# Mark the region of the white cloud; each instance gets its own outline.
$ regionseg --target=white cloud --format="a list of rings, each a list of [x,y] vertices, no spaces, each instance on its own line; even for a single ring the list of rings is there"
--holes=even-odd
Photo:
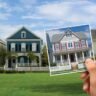
[[[88,24],[93,25],[95,24],[95,20],[96,12],[95,14],[96,8],[96,4],[95,4],[92,2],[88,0],[80,1],[82,0],[75,0],[75,2],[73,2],[74,0],[70,1],[64,1],[58,2],[60,1],[56,2],[58,1],[54,2],[50,2],[50,3],[48,2],[41,5],[35,7],[35,9],[32,5],[31,8],[32,9],[32,7],[36,10],[34,14],[34,11],[32,14],[32,10],[28,12],[27,14],[22,16],[21,18],[24,19],[32,19],[30,20],[36,19],[45,20],[50,21],[48,22],[44,25],[49,26],[51,25],[51,27],[54,26],[54,27],[59,26],[57,27],[62,26],[68,26],[72,25],[71,26],[75,25]],[[28,4],[31,5],[31,4],[32,3]],[[50,23],[53,22],[52,24]]]
[[[22,27],[24,26],[29,30],[38,36],[42,39],[43,39],[45,43],[46,40],[45,34],[44,30],[40,31],[34,30],[36,31],[32,30],[32,25],[26,25],[28,24],[24,25],[20,24],[22,25],[1,25],[0,23],[0,38],[4,40],[5,41],[7,37],[8,37],[12,34],[17,31]]]
[[[12,9],[8,4],[8,3],[1,1],[0,2],[0,9],[3,9],[7,12],[11,12],[12,10]]]
[[[8,4],[4,2],[0,2],[0,8],[7,8],[8,5],[6,5]]]
[[[32,8],[37,2],[37,0],[20,0],[21,5],[25,8],[28,9],[32,9]]]
[[[9,16],[10,18],[11,14],[9,13],[0,13],[0,20],[7,20]]]
[[[0,38],[4,40],[12,34],[22,26],[23,25],[1,25],[0,23]]]
[[[20,18],[24,19],[44,19],[42,17],[34,15],[25,15]]]
[[[75,24],[91,23],[95,23],[95,19],[96,13],[95,14],[96,8],[96,4],[95,4],[91,2],[86,0],[87,1],[74,1],[76,2],[71,1],[73,2],[69,1],[71,2],[67,1],[66,2],[64,1],[62,2],[50,3],[43,5],[39,6],[37,9],[37,14],[39,14],[44,18],[49,19],[47,20],[52,20],[53,22],[56,21],[60,22],[60,21],[65,23],[69,23],[67,22]]]
[[[37,35],[39,37],[44,41],[45,44],[46,40],[46,35],[44,30],[39,30],[41,31],[33,31],[33,33]]]

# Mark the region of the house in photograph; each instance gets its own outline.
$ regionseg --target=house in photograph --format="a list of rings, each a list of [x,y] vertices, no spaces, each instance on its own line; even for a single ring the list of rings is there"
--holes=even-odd
[[[33,33],[29,31],[29,30],[24,27],[22,28],[9,37],[7,39],[7,49],[8,55],[6,60],[5,69],[15,69],[19,70],[21,67],[21,69],[24,68],[22,69],[26,68],[25,69],[29,67],[40,67],[41,65],[41,53],[42,39]]]
[[[91,31],[93,44],[93,49],[95,57],[96,59],[96,29],[92,29]]]
[[[86,58],[92,57],[92,47],[91,43],[89,43],[88,39],[89,41],[89,39],[86,34],[86,32],[74,32],[70,29],[69,28],[63,31],[64,32],[55,33],[51,36],[48,36],[49,34],[46,35],[47,37],[48,53],[49,53],[50,67],[51,71],[54,70],[52,71],[56,70],[54,71],[58,70],[56,71],[65,70],[77,70],[79,67],[79,69],[82,68],[80,69],[84,68],[84,62]],[[57,65],[54,66],[54,64],[55,64]],[[56,68],[58,69],[53,69]],[[90,35],[90,32],[89,33]],[[53,63],[53,66],[52,64]],[[56,66],[58,67],[55,67]],[[63,67],[60,67],[61,66]]]

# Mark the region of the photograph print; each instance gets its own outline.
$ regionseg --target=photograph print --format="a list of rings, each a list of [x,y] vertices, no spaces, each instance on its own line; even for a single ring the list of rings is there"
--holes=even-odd
[[[47,49],[49,60],[49,65],[50,75],[56,75],[72,73],[78,72],[82,72],[86,70],[86,67],[84,65],[84,61],[88,58],[92,58],[94,54],[93,55],[92,44],[92,38],[89,25],[82,25],[80,26],[75,26],[71,27],[63,28],[54,29],[46,31],[47,48],[48,50]]]

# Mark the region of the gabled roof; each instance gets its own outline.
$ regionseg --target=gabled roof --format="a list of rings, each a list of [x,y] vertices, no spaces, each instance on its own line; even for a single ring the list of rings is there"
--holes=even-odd
[[[14,33],[9,37],[6,39],[22,39],[21,36],[21,32],[24,31],[25,31],[27,35],[25,39],[42,39],[36,35],[24,27],[23,27]]]
[[[60,42],[60,41],[66,34],[66,32],[62,33],[54,34],[52,37],[52,43]],[[73,34],[78,38],[81,39],[87,39],[87,36],[82,32],[70,32]]]

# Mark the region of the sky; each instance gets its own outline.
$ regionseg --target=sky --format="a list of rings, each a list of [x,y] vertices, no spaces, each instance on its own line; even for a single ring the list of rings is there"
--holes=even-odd
[[[51,29],[62,28],[70,26],[76,26],[89,24],[91,29],[96,29],[96,1],[94,0],[0,0],[0,38],[4,40],[9,36],[18,30],[22,27],[24,26],[34,33],[39,36],[45,41],[45,31]]]

